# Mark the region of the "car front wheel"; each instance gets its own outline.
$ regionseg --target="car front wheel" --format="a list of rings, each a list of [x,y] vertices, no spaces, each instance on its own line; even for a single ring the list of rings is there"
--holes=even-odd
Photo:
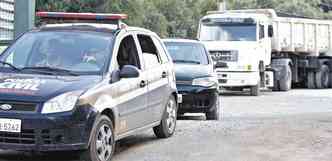
[[[84,161],[110,161],[113,155],[115,147],[114,135],[114,131],[112,121],[106,116],[103,115],[97,120],[96,125],[92,132],[92,138],[89,147],[86,151],[81,152],[81,160]]]
[[[220,99],[218,96],[216,102],[214,105],[211,110],[212,111],[210,111],[205,114],[206,116],[206,120],[220,120],[221,115],[220,110],[221,112],[221,108],[220,105],[221,107]]]
[[[153,130],[155,134],[158,138],[167,138],[173,135],[175,131],[176,127],[177,113],[177,104],[174,97],[172,96],[171,96],[168,101],[166,105],[162,119],[159,125],[153,128]]]

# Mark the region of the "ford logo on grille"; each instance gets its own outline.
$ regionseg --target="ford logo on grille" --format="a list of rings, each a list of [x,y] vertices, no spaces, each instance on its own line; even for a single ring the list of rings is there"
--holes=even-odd
[[[0,109],[8,111],[7,110],[13,109],[12,108],[12,106],[8,104],[4,104],[0,106]]]

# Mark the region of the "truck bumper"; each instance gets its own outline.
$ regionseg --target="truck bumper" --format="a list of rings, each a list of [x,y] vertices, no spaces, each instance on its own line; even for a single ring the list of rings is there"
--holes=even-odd
[[[219,86],[224,87],[241,87],[256,86],[259,81],[259,72],[217,72],[218,76],[218,78]]]

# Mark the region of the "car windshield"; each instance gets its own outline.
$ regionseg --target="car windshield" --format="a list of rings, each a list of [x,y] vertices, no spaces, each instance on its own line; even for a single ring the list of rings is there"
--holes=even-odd
[[[205,65],[208,64],[208,58],[205,49],[202,44],[196,43],[173,42],[172,42],[165,42],[165,44],[170,54],[170,55],[175,63],[186,63],[197,64],[201,64]]]
[[[213,24],[203,24],[201,27],[200,36],[200,40],[205,41],[256,41],[256,24],[219,24],[215,23]]]
[[[19,39],[0,56],[0,68],[5,68],[11,66],[24,71],[24,69],[54,69],[73,72],[80,74],[100,74],[106,66],[106,61],[110,54],[110,43],[112,39],[112,35],[94,32],[68,31],[45,31],[41,32],[31,32],[24,35]]]

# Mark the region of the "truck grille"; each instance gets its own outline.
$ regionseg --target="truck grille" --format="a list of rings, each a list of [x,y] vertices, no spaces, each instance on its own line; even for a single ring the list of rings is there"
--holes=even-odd
[[[222,61],[230,62],[234,62],[238,61],[238,51],[234,51],[228,50],[230,51],[210,51],[210,54],[213,60],[217,62]]]
[[[0,112],[36,112],[37,110],[37,104],[35,103],[16,102],[10,102],[4,101],[0,101],[0,106],[3,105],[10,105],[12,108],[8,110],[5,110],[0,108]]]

